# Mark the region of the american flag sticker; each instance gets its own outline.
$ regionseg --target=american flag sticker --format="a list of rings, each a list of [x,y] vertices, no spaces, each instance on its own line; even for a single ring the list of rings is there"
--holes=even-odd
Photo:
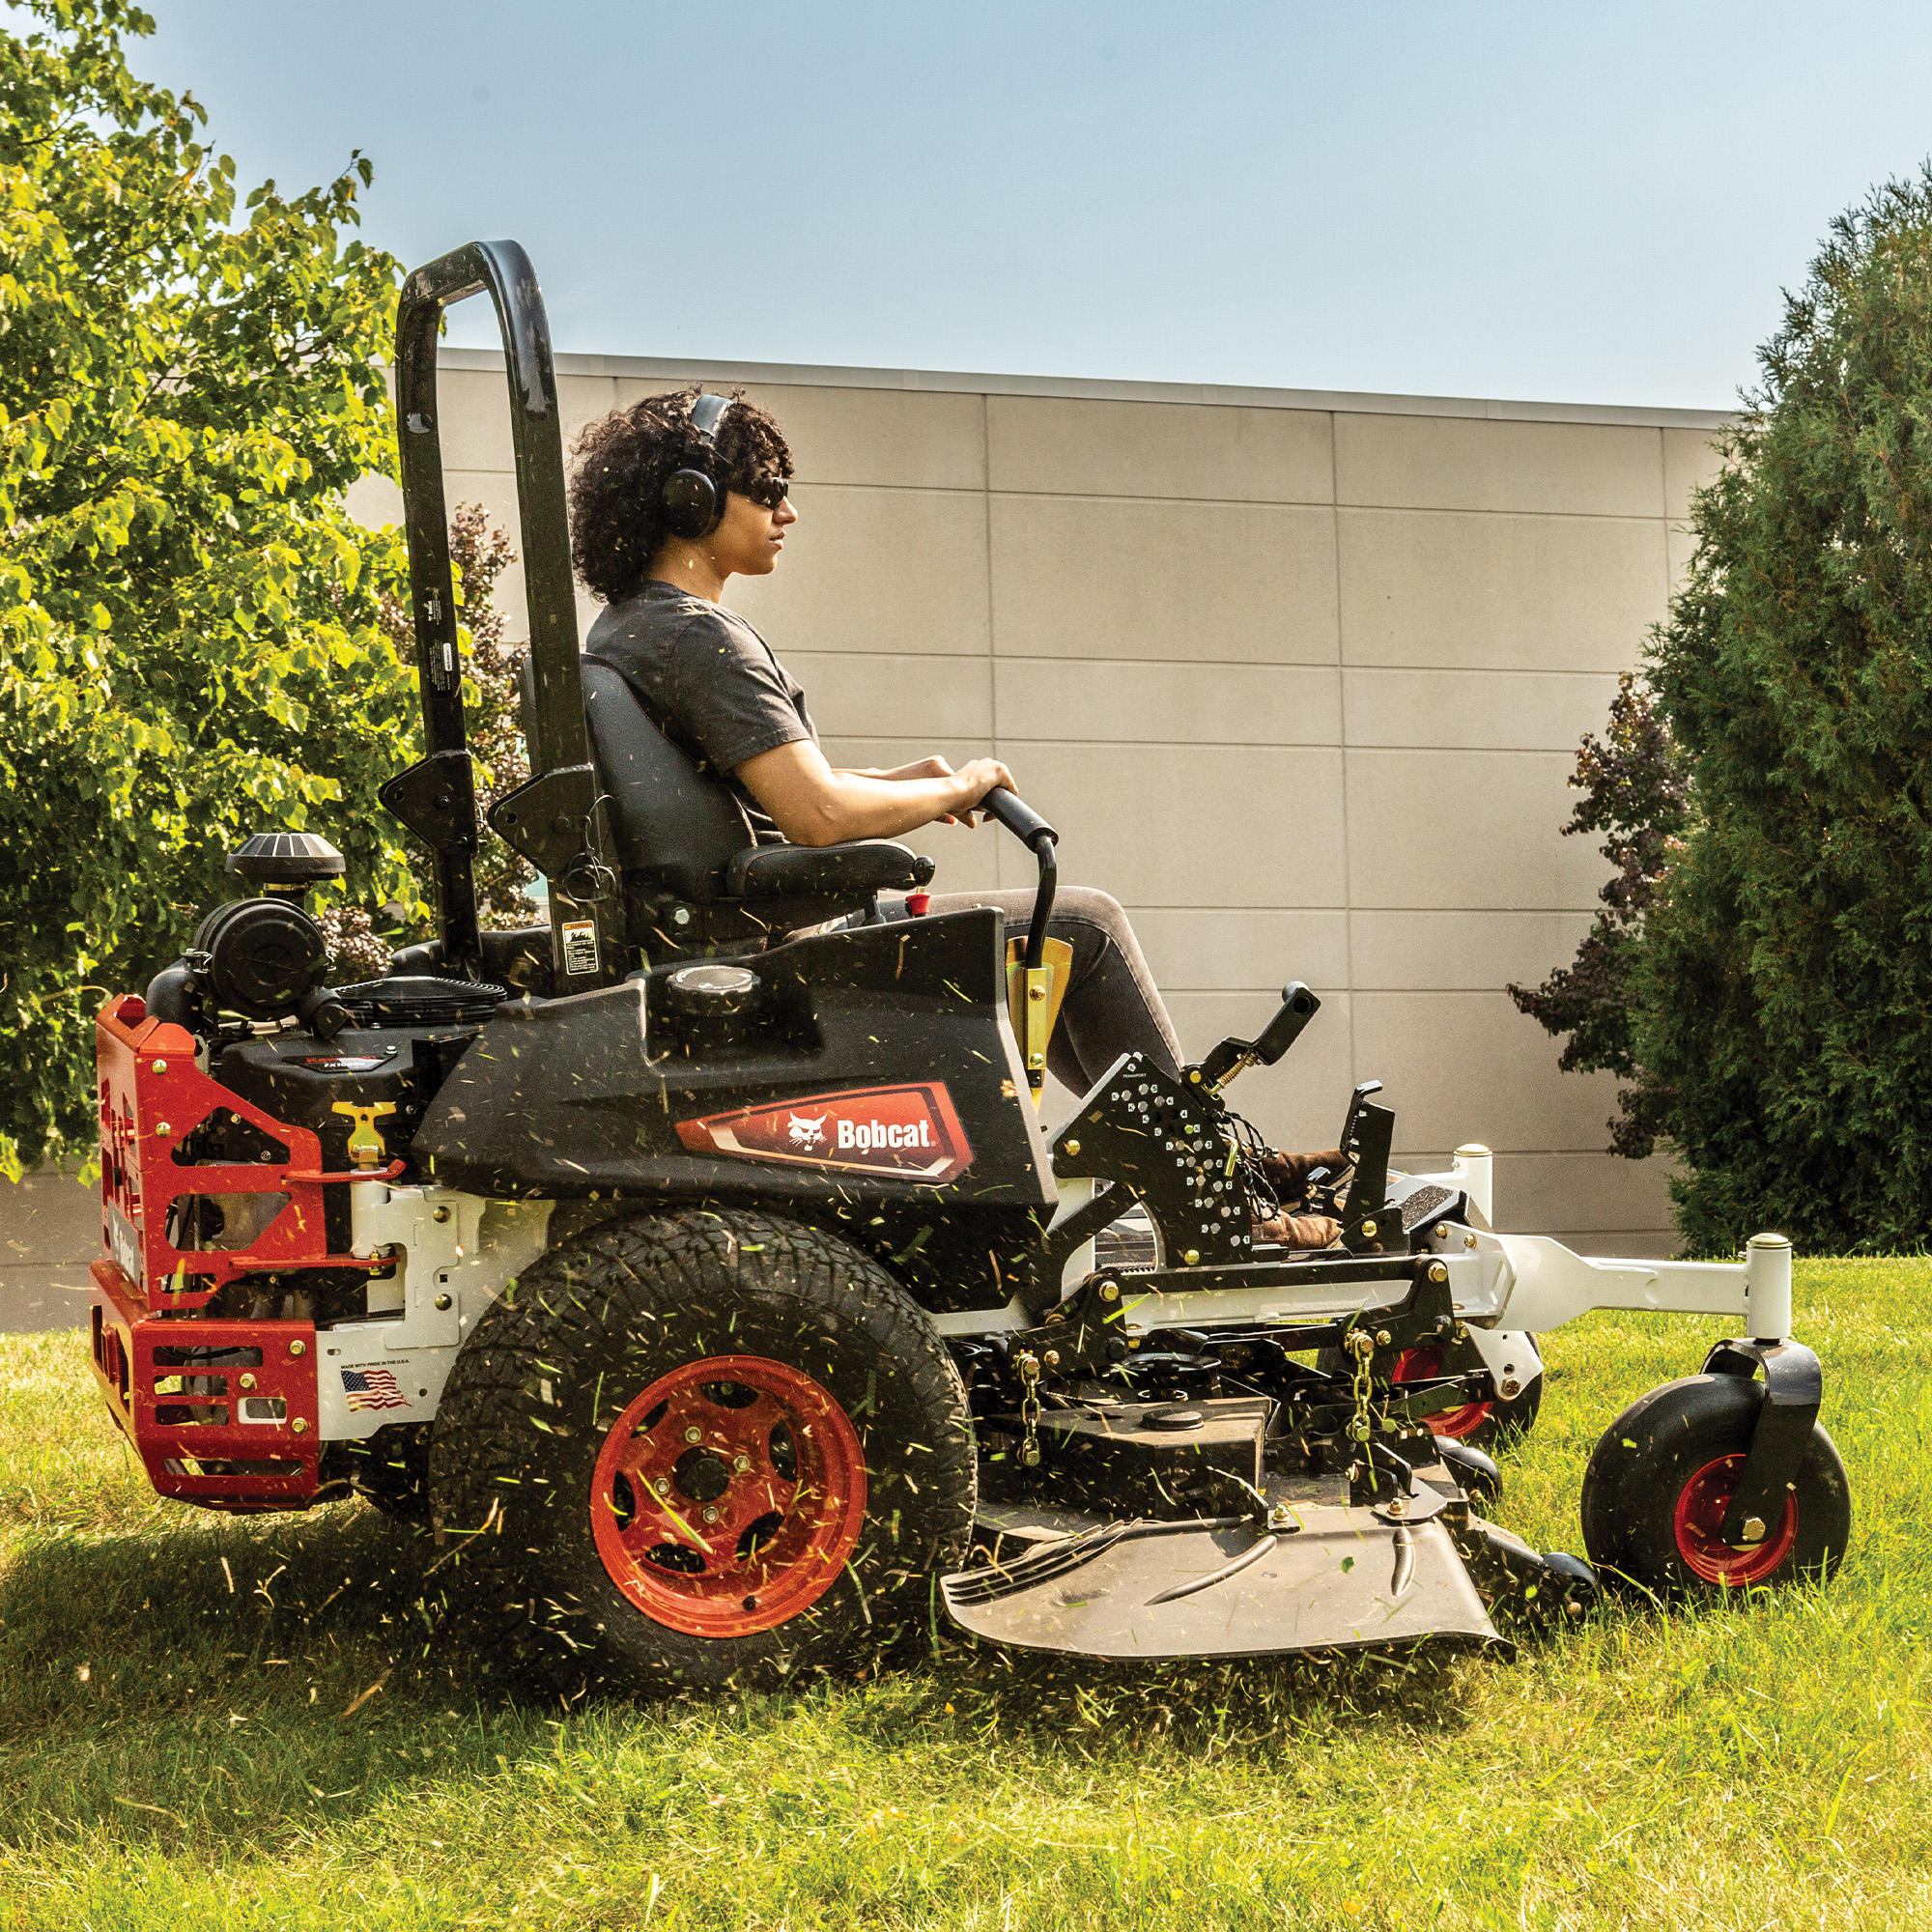
[[[345,1368],[340,1371],[346,1405],[351,1411],[411,1406],[392,1371],[379,1366],[355,1369]]]

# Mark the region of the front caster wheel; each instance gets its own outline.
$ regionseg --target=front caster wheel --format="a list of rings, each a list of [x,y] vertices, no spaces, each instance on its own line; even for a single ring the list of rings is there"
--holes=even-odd
[[[1584,1475],[1581,1496],[1582,1528],[1591,1560],[1607,1580],[1627,1580],[1668,1599],[1730,1588],[1778,1584],[1835,1573],[1850,1535],[1850,1504],[1846,1470],[1827,1431],[1816,1423],[1779,1520],[1754,1545],[1728,1545],[1719,1534],[1765,1400],[1763,1384],[1738,1377],[1706,1374],[1679,1379],[1652,1391],[1626,1409],[1600,1440]]]

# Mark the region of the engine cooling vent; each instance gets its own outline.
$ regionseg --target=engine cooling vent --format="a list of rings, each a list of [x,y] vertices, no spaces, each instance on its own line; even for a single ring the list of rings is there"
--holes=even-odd
[[[395,976],[333,989],[334,997],[347,1007],[357,1024],[366,1027],[404,1027],[441,1026],[487,1021],[507,995],[505,989],[493,984],[422,976]]]

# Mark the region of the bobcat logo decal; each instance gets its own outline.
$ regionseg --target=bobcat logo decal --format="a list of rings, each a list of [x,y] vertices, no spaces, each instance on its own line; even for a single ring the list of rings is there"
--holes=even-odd
[[[936,1081],[854,1089],[798,1096],[775,1105],[754,1106],[679,1122],[675,1130],[684,1148],[694,1153],[946,1186],[971,1165],[974,1154],[946,1084]]]

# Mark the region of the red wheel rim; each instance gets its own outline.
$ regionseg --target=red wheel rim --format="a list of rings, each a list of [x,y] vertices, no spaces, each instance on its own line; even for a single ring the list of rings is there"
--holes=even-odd
[[[639,1394],[609,1430],[592,1477],[591,1507],[595,1543],[608,1575],[633,1605],[666,1628],[703,1637],[738,1637],[770,1629],[809,1609],[837,1579],[857,1541],[867,1498],[862,1445],[843,1408],[819,1383],[805,1374],[760,1356],[705,1357],[660,1378]]]
[[[1422,1422],[1434,1435],[1453,1439],[1465,1439],[1478,1432],[1490,1419],[1494,1406],[1492,1401],[1476,1401],[1424,1417]],[[1444,1373],[1440,1352],[1435,1347],[1404,1350],[1396,1361],[1392,1377],[1393,1384],[1438,1379]]]
[[[1796,1543],[1799,1522],[1796,1494],[1787,1494],[1782,1518],[1776,1530],[1756,1546],[1734,1546],[1723,1541],[1719,1533],[1746,1459],[1742,1452],[1717,1459],[1696,1471],[1684,1486],[1675,1505],[1673,1524],[1678,1553],[1688,1568],[1704,1581],[1726,1586],[1744,1586],[1767,1581],[1781,1566]]]

